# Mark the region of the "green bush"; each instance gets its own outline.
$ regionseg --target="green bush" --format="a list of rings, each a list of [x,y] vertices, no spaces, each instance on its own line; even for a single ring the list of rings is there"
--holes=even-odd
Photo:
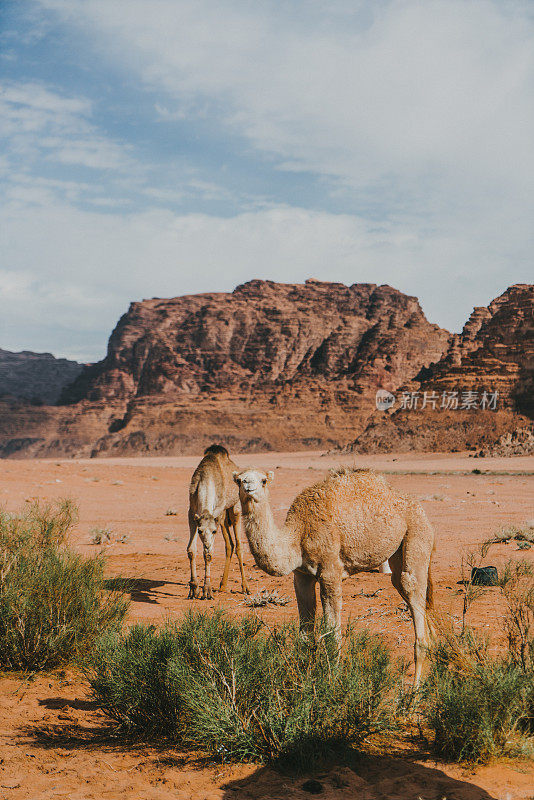
[[[179,623],[157,631],[151,627],[135,626],[124,634],[112,634],[102,638],[90,658],[89,675],[94,695],[103,711],[123,730],[143,736],[162,735],[220,758],[241,761],[281,762],[296,769],[328,756],[333,750],[359,742],[370,733],[382,730],[392,724],[402,668],[393,664],[380,638],[348,629],[338,658],[331,635],[324,631],[314,642],[304,641],[292,625],[267,631],[255,617],[234,620],[219,612],[211,614],[189,614]]]
[[[76,519],[76,510],[70,502],[66,501],[55,507],[30,504],[20,516],[0,513],[0,668],[34,671],[56,667],[82,657],[106,628],[117,628],[124,617],[127,605],[121,595],[104,591],[103,561],[101,557],[87,559],[72,552],[66,546],[68,534]]]
[[[443,634],[430,652],[431,668],[423,690],[424,698],[423,712],[434,735],[434,750],[440,756],[451,761],[486,763],[496,757],[517,755],[530,751],[529,727],[532,716],[532,676],[515,663],[508,653],[493,655],[488,651],[487,644],[467,628],[462,637]]]

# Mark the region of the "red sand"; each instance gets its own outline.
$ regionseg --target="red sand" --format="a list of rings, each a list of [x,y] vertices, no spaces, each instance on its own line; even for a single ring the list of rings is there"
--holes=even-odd
[[[105,721],[93,707],[82,676],[72,673],[41,676],[30,682],[9,675],[0,679],[0,798],[35,800],[66,797],[76,800],[125,797],[143,800],[223,798],[298,798],[310,796],[300,788],[305,778],[291,779],[259,766],[218,766],[202,764],[194,755],[143,746],[122,746],[97,735]],[[57,461],[2,461],[0,504],[14,512],[28,499],[72,498],[79,504],[80,518],[72,543],[81,552],[94,553],[101,548],[90,544],[92,528],[109,528],[113,540],[125,534],[129,541],[107,545],[109,574],[137,579],[129,621],[156,622],[179,615],[187,608],[223,607],[235,615],[249,612],[242,604],[237,564],[234,559],[228,593],[216,594],[214,602],[187,601],[189,567],[185,549],[187,542],[187,488],[197,459],[187,457]],[[233,456],[240,466],[252,465],[276,469],[270,499],[277,519],[281,522],[294,495],[305,486],[320,479],[330,465],[351,463],[399,473],[389,476],[392,484],[421,498],[438,536],[433,571],[439,610],[458,616],[461,610],[458,592],[462,558],[500,527],[534,517],[534,457],[477,460],[459,455],[322,456],[310,453]],[[534,770],[526,763],[498,764],[471,772],[426,760],[402,743],[403,752],[365,759],[352,770],[340,767],[318,778],[324,784],[323,798],[424,798],[487,798],[530,798],[534,796]],[[412,658],[413,628],[387,575],[367,574],[344,581],[344,616],[385,635],[395,651]],[[267,622],[297,618],[291,577],[272,579],[256,568],[245,542],[246,566],[252,591],[271,587],[290,598],[289,605],[258,610]],[[470,624],[494,634],[503,611],[496,589],[488,589],[469,613]],[[534,558],[534,550],[518,552],[515,544],[493,546],[487,562],[500,566],[510,557]],[[216,587],[223,565],[223,537],[218,540],[211,581]],[[473,468],[494,474],[472,475]],[[375,597],[362,596],[378,589],[383,589]],[[168,509],[177,510],[178,516],[166,516]],[[200,574],[204,564],[199,550]]]

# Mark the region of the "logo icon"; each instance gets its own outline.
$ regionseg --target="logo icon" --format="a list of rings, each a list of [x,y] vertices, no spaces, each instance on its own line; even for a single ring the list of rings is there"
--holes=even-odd
[[[379,389],[376,393],[376,407],[378,410],[385,411],[389,410],[393,406],[395,402],[395,395],[388,391],[384,389]]]

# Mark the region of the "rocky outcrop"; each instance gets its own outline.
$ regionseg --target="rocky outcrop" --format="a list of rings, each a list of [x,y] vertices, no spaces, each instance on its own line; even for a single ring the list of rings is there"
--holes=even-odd
[[[86,370],[63,396],[65,403],[81,400],[129,401],[139,397],[199,397],[207,393],[229,392],[235,394],[251,391],[266,393],[285,386],[323,382],[331,387],[340,385],[361,394],[379,385],[392,388],[417,374],[421,368],[440,358],[448,343],[449,334],[426,320],[417,300],[387,286],[357,284],[350,286],[308,280],[304,286],[256,280],[237,287],[231,294],[193,295],[166,300],[154,299],[132,304],[111,335],[107,357],[100,363]]]
[[[422,391],[431,387],[439,391],[455,389],[463,390],[498,391],[500,408],[508,408],[530,414],[534,412],[533,398],[534,358],[534,285],[519,284],[510,287],[486,308],[475,308],[461,334],[453,337],[447,353],[429,370],[421,384]]]
[[[82,370],[82,365],[74,361],[56,358],[49,353],[36,353],[28,351],[12,352],[0,349],[0,397],[10,397],[29,401],[35,403],[52,405],[57,402],[64,388],[75,380]]]
[[[308,281],[304,284],[284,284],[255,280],[228,292],[134,302],[111,334],[106,359],[83,370],[62,393],[61,405],[37,407],[7,399],[0,403],[0,456],[177,454],[198,453],[215,439],[237,451],[333,449],[345,446],[355,451],[462,450],[489,451],[499,439],[502,452],[531,446],[516,429],[531,430],[534,362],[534,286],[514,285],[486,308],[476,308],[461,333],[453,336],[427,321],[416,299],[387,286]],[[436,408],[396,411],[402,391],[436,396]],[[461,408],[462,393],[471,391],[480,399],[484,393],[499,393],[496,409]],[[378,388],[392,391],[398,398],[392,412],[376,411],[375,396]],[[440,398],[457,393],[459,408],[441,409]]]
[[[73,407],[45,406],[37,406],[10,398],[0,399],[0,457],[81,457],[90,455],[96,441],[108,431],[113,411],[104,404],[82,402]]]
[[[351,450],[363,452],[391,451],[400,449],[433,450],[492,448],[500,440],[504,443],[514,431],[534,418],[534,285],[518,284],[508,289],[485,308],[475,308],[461,334],[452,336],[448,350],[441,359],[420,373],[419,379],[403,386],[397,394],[397,403],[389,413],[374,413],[363,433],[347,447]],[[398,409],[403,390],[407,393],[416,392],[419,408]],[[458,407],[446,412],[442,407],[443,398],[455,394],[458,399]],[[436,408],[428,404],[422,408],[425,397],[437,396]],[[514,448],[502,445],[501,450],[511,454]],[[472,393],[472,405],[467,402],[468,392]],[[494,408],[489,407],[490,398],[495,398]]]
[[[506,457],[515,456],[534,455],[534,426],[530,426],[516,429],[500,436],[499,439],[488,447],[482,448],[478,454],[480,457],[491,456],[495,456]]]
[[[416,299],[387,286],[309,281],[301,285],[255,280],[238,287],[231,293],[195,295],[168,299],[154,299],[132,304],[110,337],[107,358],[84,371],[63,396],[63,403],[102,402],[115,407],[115,416],[106,435],[95,443],[94,454],[145,452],[175,453],[196,451],[216,437],[233,448],[253,450],[319,448],[336,446],[361,427],[373,408],[377,387],[394,389],[440,358],[450,340],[448,332],[427,321]]]

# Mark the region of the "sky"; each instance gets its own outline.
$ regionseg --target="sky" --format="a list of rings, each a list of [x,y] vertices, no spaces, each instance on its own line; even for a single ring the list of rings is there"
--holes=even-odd
[[[513,283],[532,282],[534,225],[534,4],[529,0],[99,0],[0,0],[0,348],[44,351],[86,362],[103,358],[111,330],[133,300],[226,290],[253,278],[299,283],[310,277],[347,283],[386,283],[418,297],[428,320],[458,332],[475,305],[485,305]]]

